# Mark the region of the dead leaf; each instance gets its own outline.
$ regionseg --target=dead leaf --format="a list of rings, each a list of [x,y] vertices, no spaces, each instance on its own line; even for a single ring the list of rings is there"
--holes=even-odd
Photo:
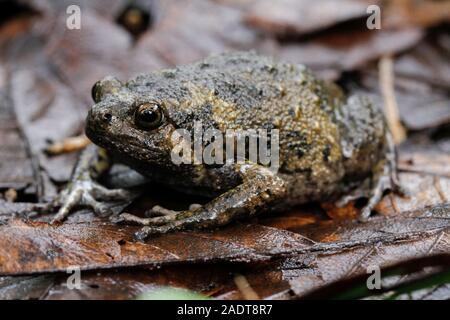
[[[55,227],[42,222],[31,222],[12,220],[7,224],[0,227],[0,275],[63,271],[69,266],[77,264],[82,269],[106,268],[139,265],[157,265],[178,262],[211,261],[223,260],[230,261],[263,261],[275,256],[305,252],[341,250],[357,246],[365,246],[375,243],[393,243],[414,237],[422,237],[448,227],[448,206],[439,206],[434,208],[416,211],[393,218],[374,217],[369,223],[360,225],[357,221],[344,222],[340,224],[327,223],[302,227],[295,230],[298,234],[287,231],[256,225],[236,225],[214,232],[181,232],[153,238],[145,243],[137,242],[133,239],[133,233],[138,228],[130,226],[119,226],[104,222],[78,223],[66,223]],[[339,238],[332,243],[315,243],[322,241],[326,235],[333,234],[339,229]]]
[[[323,72],[329,70],[343,70],[347,71],[357,69],[366,66],[369,62],[377,59],[384,54],[391,54],[405,50],[413,46],[420,41],[424,33],[419,29],[393,30],[378,30],[352,29],[350,30],[340,30],[333,33],[327,33],[316,37],[307,42],[293,43],[288,43],[279,47],[270,43],[263,46],[261,50],[277,56],[282,60],[288,61],[294,63],[301,63],[306,65],[318,72]]]
[[[106,268],[139,265],[154,265],[177,262],[226,260],[230,261],[255,261],[268,259],[270,255],[282,253],[304,248],[309,242],[298,236],[289,232],[260,226],[249,226],[226,229],[216,233],[178,233],[152,239],[145,243],[134,241],[133,234],[138,228],[130,226],[119,226],[108,223],[95,222],[74,224],[66,223],[59,226],[53,226],[40,222],[29,222],[13,220],[6,225],[0,227],[5,233],[0,236],[0,243],[5,244],[8,251],[0,251],[0,274],[19,274],[43,272],[65,271],[70,265],[78,265],[81,269]]]
[[[29,156],[29,152],[28,147],[22,136],[21,131],[15,117],[13,108],[10,98],[0,89],[0,189],[6,189],[11,188],[22,191],[26,189],[25,193],[32,194],[37,192],[38,184],[35,180],[35,168],[32,160]]]
[[[44,298],[48,290],[53,284],[53,280],[57,277],[53,275],[43,275],[39,276],[34,276],[12,277],[0,277],[0,300],[23,300],[40,299]]]
[[[298,34],[305,34],[329,27],[338,24],[342,22],[367,16],[366,10],[369,4],[378,4],[378,1],[342,0],[338,1],[328,0],[313,2],[306,0],[287,0],[277,1],[263,0],[253,2],[246,10],[245,20],[251,26],[262,30],[267,33],[278,36],[290,36]]]

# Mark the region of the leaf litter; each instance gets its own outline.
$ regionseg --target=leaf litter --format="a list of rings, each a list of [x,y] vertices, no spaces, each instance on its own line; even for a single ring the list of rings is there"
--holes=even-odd
[[[57,14],[66,4],[43,1],[29,1],[34,14],[6,21],[0,28],[1,55],[0,90],[7,117],[3,123],[13,123],[12,127],[1,126],[14,149],[8,154],[25,156],[14,163],[23,177],[8,176],[10,169],[0,168],[0,183],[6,189],[19,190],[17,202],[0,201],[0,298],[103,298],[126,299],[169,285],[178,286],[222,299],[245,298],[234,281],[241,274],[258,297],[269,299],[298,297],[327,286],[337,280],[364,273],[370,264],[387,265],[419,256],[448,252],[449,191],[448,152],[444,139],[438,143],[429,139],[429,130],[448,123],[444,108],[438,106],[418,117],[429,101],[446,101],[445,58],[422,60],[420,56],[441,57],[446,47],[442,32],[431,30],[438,38],[425,36],[424,26],[433,26],[446,18],[435,10],[429,19],[409,19],[407,13],[399,20],[390,20],[387,29],[380,33],[361,32],[353,28],[366,16],[359,11],[335,12],[316,25],[288,17],[284,1],[276,8],[280,14],[276,23],[262,9],[272,2],[206,1],[188,1],[179,7],[172,1],[163,2],[153,1],[149,9],[151,20],[147,30],[137,35],[116,21],[128,5],[123,1],[115,1],[107,8],[94,1],[82,4],[86,24],[81,33],[53,32],[64,20]],[[76,158],[76,153],[51,156],[44,152],[50,144],[82,133],[84,115],[91,104],[89,95],[91,84],[108,73],[125,79],[142,70],[151,70],[196,60],[213,52],[251,48],[276,55],[288,61],[304,63],[331,79],[338,79],[350,72],[365,72],[372,69],[371,62],[388,53],[406,52],[394,58],[395,92],[401,119],[408,129],[423,131],[409,137],[400,148],[400,178],[411,193],[407,198],[387,194],[377,208],[377,213],[365,225],[351,220],[359,213],[357,202],[341,209],[329,204],[303,206],[279,215],[264,215],[259,218],[234,224],[221,230],[177,233],[153,238],[144,243],[135,241],[132,235],[138,227],[114,225],[83,209],[62,225],[49,225],[44,217],[37,220],[23,219],[34,207],[44,205],[28,202],[37,198],[41,200],[51,198],[68,178]],[[84,272],[82,290],[68,290],[65,286],[67,266],[79,265]],[[409,99],[417,86],[426,86],[424,100]],[[378,77],[362,78],[373,93]],[[148,196],[144,203],[158,201],[157,197]],[[357,1],[346,1],[349,6],[358,7]],[[423,138],[427,141],[421,146],[414,142]],[[409,26],[395,31],[400,24]]]

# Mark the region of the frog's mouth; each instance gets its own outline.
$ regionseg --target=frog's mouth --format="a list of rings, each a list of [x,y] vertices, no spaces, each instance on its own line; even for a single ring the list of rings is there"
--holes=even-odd
[[[117,132],[111,131],[106,128],[101,128],[95,125],[88,119],[85,131],[87,137],[95,144],[100,147],[105,149],[121,162],[122,162],[133,167],[138,166],[146,167],[150,165],[157,165],[163,161],[164,157],[160,149],[152,145],[145,140],[126,132],[128,130],[122,130]]]

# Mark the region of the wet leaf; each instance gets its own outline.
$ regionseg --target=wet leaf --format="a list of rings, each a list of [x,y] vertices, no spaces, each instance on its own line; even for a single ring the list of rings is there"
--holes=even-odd
[[[326,221],[317,225],[308,225],[295,230],[298,234],[278,229],[256,225],[236,225],[218,231],[200,232],[181,232],[153,238],[144,243],[134,241],[133,234],[138,228],[131,226],[119,226],[104,222],[78,223],[65,223],[56,227],[42,222],[10,220],[8,224],[0,226],[0,274],[25,274],[29,273],[63,271],[70,266],[76,265],[83,269],[109,268],[123,266],[148,265],[157,265],[178,262],[213,261],[221,260],[232,261],[263,261],[273,257],[306,252],[343,250],[357,246],[367,246],[376,243],[389,243],[428,236],[448,227],[448,207],[440,206],[433,208],[401,215],[394,218],[373,217],[368,224],[359,224],[355,221],[346,221],[337,224]],[[330,239],[330,235],[338,236]]]
[[[367,16],[366,10],[369,4],[377,4],[379,1],[341,0],[342,1],[324,0],[317,2],[313,2],[306,0],[287,0],[277,1],[263,0],[254,2],[246,9],[246,20],[249,25],[261,29],[270,34],[281,36],[289,36],[293,34],[304,34],[326,28],[342,22]]]
[[[28,146],[22,135],[19,125],[16,120],[12,103],[6,93],[2,91],[0,86],[0,189],[6,189],[11,188],[24,191],[26,189],[26,193],[32,194],[37,192],[38,184],[35,180],[36,171],[32,160],[29,156],[29,151]]]
[[[302,297],[308,299],[316,299],[320,297],[325,297],[335,299],[396,299],[400,298],[407,299],[422,299],[426,298],[439,297],[436,293],[440,295],[449,295],[450,291],[446,289],[447,285],[450,281],[449,274],[450,256],[447,254],[438,254],[425,257],[415,258],[388,266],[384,266],[380,271],[380,287],[370,290],[367,286],[367,275],[363,274],[338,281],[308,294]],[[373,267],[370,272],[373,274],[374,270]]]
[[[49,289],[53,284],[55,276],[49,275],[43,275],[39,276],[7,277],[0,277],[0,300],[16,300],[20,299],[24,300],[31,299],[41,299],[45,297]]]
[[[59,226],[52,226],[42,222],[29,222],[17,220],[12,220],[6,225],[0,226],[3,233],[0,237],[0,241],[8,250],[0,250],[0,274],[19,274],[41,272],[65,271],[69,266],[77,265],[84,269],[106,268],[123,266],[146,265],[157,265],[165,263],[203,261],[227,260],[236,261],[257,261],[269,259],[270,255],[283,253],[307,247],[309,242],[298,236],[289,232],[260,226],[233,227],[216,233],[177,233],[152,239],[145,243],[134,241],[133,234],[138,228],[130,226],[120,226],[104,222],[76,223],[78,224],[65,223]]]
[[[295,43],[288,43],[280,47],[267,45],[264,50],[279,57],[280,59],[294,63],[301,63],[307,65],[317,72],[322,72],[326,77],[331,71],[342,70],[349,71],[366,66],[370,62],[377,59],[383,55],[402,51],[412,47],[422,38],[423,32],[419,29],[391,30],[381,30],[377,31],[358,28],[354,29],[348,30],[339,30],[318,36],[306,42]],[[334,80],[337,76],[332,74]]]

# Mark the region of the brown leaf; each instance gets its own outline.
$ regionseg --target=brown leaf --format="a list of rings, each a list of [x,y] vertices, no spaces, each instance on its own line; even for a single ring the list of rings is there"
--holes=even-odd
[[[40,299],[44,298],[48,290],[53,284],[55,276],[53,275],[42,275],[38,276],[32,276],[10,277],[0,277],[0,300],[17,300]]]
[[[67,285],[68,277],[72,274],[56,274],[41,276],[14,276],[0,278],[0,299],[9,299],[20,298],[25,299],[36,298],[53,300],[66,299],[135,299],[139,294],[156,292],[167,286],[186,289],[219,299],[243,299],[233,280],[235,274],[239,273],[245,276],[251,286],[261,298],[270,299],[288,298],[290,289],[288,281],[283,278],[277,261],[269,263],[255,263],[251,265],[235,263],[231,264],[213,264],[177,265],[151,269],[141,268],[89,271],[82,271],[80,279],[80,289],[70,289]]]
[[[355,221],[348,221],[336,224],[327,223],[302,227],[295,230],[299,234],[258,225],[235,225],[218,231],[202,232],[182,232],[160,236],[143,243],[134,241],[132,236],[137,227],[119,226],[101,222],[81,223],[66,223],[59,226],[52,226],[42,222],[29,222],[14,220],[0,227],[0,274],[18,274],[61,271],[72,265],[78,265],[82,269],[105,268],[139,265],[158,265],[163,263],[225,260],[230,261],[262,261],[274,256],[305,252],[336,250],[358,246],[365,246],[375,243],[390,243],[435,232],[448,227],[448,207],[443,206],[402,215],[389,219],[381,217],[372,218],[369,223],[360,225]],[[340,236],[332,243],[315,243],[338,231]]]
[[[24,140],[14,114],[13,106],[10,99],[0,86],[0,189],[15,188],[13,189],[22,190],[28,188],[27,193],[32,194],[37,192],[38,185],[35,180],[35,170],[32,159],[29,156],[28,146]]]
[[[418,86],[426,84],[432,85],[437,89],[442,88],[447,90],[450,86],[450,62],[448,59],[450,52],[450,48],[446,44],[449,39],[449,35],[443,30],[437,28],[434,32],[430,32],[422,42],[411,50],[406,52],[397,58],[395,62],[395,72],[397,76],[404,78],[414,79],[417,81],[412,84]]]
[[[358,28],[359,29],[343,30],[337,31],[333,33],[326,33],[310,40],[311,41],[296,43],[289,43],[280,47],[267,46],[262,48],[265,51],[277,55],[280,59],[294,63],[302,63],[318,71],[325,70],[353,70],[365,66],[369,62],[377,59],[384,54],[390,54],[403,51],[415,45],[423,37],[423,32],[419,29],[391,30],[369,30]]]
[[[220,53],[225,51],[250,49],[256,47],[258,43],[257,33],[242,24],[243,12],[238,8],[219,4],[213,1],[199,0],[201,1],[188,1],[168,7],[153,28],[153,32],[149,32],[140,39],[135,50],[139,51],[138,61],[153,60],[157,58],[169,65],[189,63],[214,53]],[[139,69],[138,64],[133,65]]]
[[[415,282],[424,282],[430,276],[445,273],[448,269],[450,265],[450,254],[433,254],[423,257],[413,257],[395,264],[391,263],[382,266],[378,265],[372,265],[372,267],[377,266],[380,268],[380,273],[382,286],[377,290],[371,290],[367,288],[367,283],[368,277],[374,273],[373,268],[368,272],[359,272],[360,275],[348,277],[321,288],[303,296],[304,299],[336,299],[350,293],[354,299],[358,298],[365,298],[379,296],[378,299],[383,299],[393,293],[396,289],[406,285],[413,286]],[[415,300],[428,299],[432,300],[439,299],[439,300],[448,299],[450,293],[449,286],[444,283],[440,285],[431,286],[403,294],[399,299],[408,299]],[[353,290],[358,287],[364,289],[360,290]],[[349,300],[349,297],[344,298]]]
[[[74,224],[70,223],[65,223],[59,226],[52,226],[42,222],[28,222],[17,220],[12,220],[6,225],[0,226],[1,232],[0,241],[8,250],[0,250],[0,274],[19,274],[41,272],[65,271],[70,265],[79,265],[82,269],[105,268],[139,265],[153,265],[177,262],[226,260],[243,261],[266,260],[270,255],[279,254],[307,247],[310,243],[301,237],[286,231],[254,225],[242,227],[236,226],[216,232],[192,233],[176,233],[152,239],[145,243],[134,241],[133,234],[138,228],[130,226],[119,226],[108,223],[95,222]]]
[[[292,259],[289,264],[295,263],[299,264],[308,261],[305,267],[298,269],[289,269],[290,284],[293,290],[297,295],[301,296],[314,289],[316,289],[339,279],[343,279],[355,275],[367,273],[368,266],[377,266],[382,267],[393,264],[397,262],[434,253],[448,253],[450,240],[449,229],[447,228],[438,232],[429,234],[414,240],[407,240],[390,243],[381,244],[376,242],[370,245],[351,248],[333,253],[301,255]]]
[[[263,0],[254,2],[247,8],[245,20],[251,26],[262,30],[267,33],[274,35],[283,36],[297,34],[303,34],[313,32],[346,21],[367,16],[366,10],[369,4],[376,4],[380,1],[342,0],[338,1],[330,0],[325,0],[314,2],[307,0],[287,0],[277,1]]]
[[[391,28],[396,27],[420,26],[425,27],[434,26],[441,23],[450,21],[450,3],[446,1],[433,0],[427,1],[401,0],[403,1],[391,1],[386,3],[384,14],[385,20],[384,25]]]

